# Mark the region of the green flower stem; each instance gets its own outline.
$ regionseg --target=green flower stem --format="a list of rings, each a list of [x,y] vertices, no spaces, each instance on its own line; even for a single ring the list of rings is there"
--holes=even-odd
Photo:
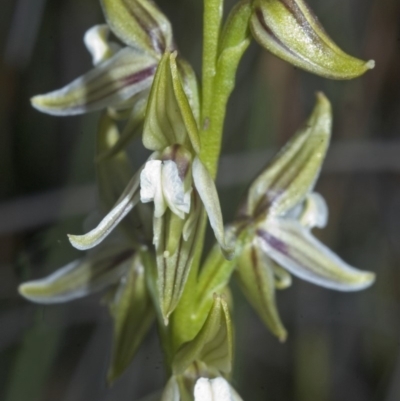
[[[202,104],[202,124],[201,137],[202,149],[200,157],[212,176],[216,176],[220,152],[227,103],[234,87],[237,68],[242,57],[250,42],[248,23],[251,13],[249,2],[241,2],[233,9],[224,29],[222,37],[220,39],[220,29],[222,14],[222,4],[220,0],[205,0],[204,15],[204,40],[203,63]],[[199,270],[207,219],[204,213],[200,227],[201,239],[198,243],[195,256],[182,298],[170,320],[169,331],[169,342],[172,348],[169,354],[173,356],[182,344],[194,338],[201,328],[208,314],[211,303],[206,302],[200,307],[198,300]],[[221,289],[228,283],[234,264],[229,262],[225,263],[219,249],[214,250],[209,257],[209,263],[217,268],[215,277],[210,269],[206,269],[200,278],[201,282],[206,282],[208,274],[212,278],[211,287],[205,285],[204,290],[214,289]]]
[[[223,10],[223,0],[204,0],[203,27],[203,44],[202,77],[202,89],[201,122],[203,126],[207,125],[210,111],[213,108],[211,103],[213,91],[213,84],[216,72],[218,49],[221,26]]]

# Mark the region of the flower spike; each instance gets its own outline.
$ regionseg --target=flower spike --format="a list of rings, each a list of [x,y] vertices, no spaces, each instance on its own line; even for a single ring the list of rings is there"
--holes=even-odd
[[[373,60],[366,62],[355,58],[343,52],[328,36],[306,3],[302,0],[255,0],[253,13],[250,23],[252,34],[258,43],[278,57],[294,65],[307,71],[327,78],[343,80],[355,78],[363,74],[368,70],[374,68],[375,64]]]

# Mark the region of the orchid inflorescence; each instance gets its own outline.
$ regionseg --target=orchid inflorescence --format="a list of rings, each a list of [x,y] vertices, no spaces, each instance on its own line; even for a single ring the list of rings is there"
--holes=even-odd
[[[307,121],[249,186],[234,220],[228,225],[224,225],[215,181],[227,102],[234,87],[238,64],[253,38],[263,47],[282,59],[309,72],[332,79],[353,79],[374,67],[374,61],[364,62],[345,53],[331,40],[304,0],[244,0],[237,3],[224,22],[222,15],[223,0],[204,0],[204,35],[202,79],[200,84],[191,66],[177,50],[169,20],[152,0],[101,0],[106,23],[87,30],[83,41],[92,56],[94,68],[63,88],[31,99],[33,106],[42,112],[62,116],[102,111],[98,128],[96,164],[100,199],[108,212],[95,228],[83,235],[69,235],[70,242],[77,250],[90,250],[82,259],[74,261],[44,279],[22,283],[20,293],[31,301],[43,304],[65,302],[96,292],[106,290],[105,300],[114,322],[113,351],[107,380],[111,383],[125,371],[153,322],[157,322],[169,378],[161,397],[163,401],[181,400],[212,401],[241,400],[228,382],[233,365],[233,334],[229,282],[234,277],[247,298],[272,333],[282,342],[287,338],[287,332],[279,316],[275,299],[275,290],[289,288],[293,275],[320,286],[341,291],[356,291],[369,287],[374,281],[374,273],[360,271],[348,265],[311,234],[313,227],[323,228],[328,222],[328,208],[322,196],[313,190],[330,142],[332,115],[330,103],[322,93],[318,93],[315,107]],[[141,137],[144,147],[152,152],[137,172],[132,174],[126,147],[136,137]],[[207,220],[214,232],[216,244],[200,264]],[[111,31],[116,39],[109,39]]]

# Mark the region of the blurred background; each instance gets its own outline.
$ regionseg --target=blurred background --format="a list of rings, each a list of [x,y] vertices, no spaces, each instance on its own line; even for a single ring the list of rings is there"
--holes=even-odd
[[[234,285],[235,303],[236,359],[233,383],[246,401],[398,401],[400,397],[400,1],[394,0],[308,0],[332,38],[350,54],[366,59],[376,59],[376,68],[361,78],[350,82],[330,81],[299,71],[252,44],[241,64],[236,87],[229,105],[218,184],[226,222],[232,218],[244,189],[254,175],[295,131],[312,109],[315,91],[323,90],[332,101],[335,117],[332,143],[317,189],[326,199],[330,209],[330,220],[327,228],[315,234],[353,266],[377,272],[377,284],[364,292],[349,294],[329,291],[295,279],[292,287],[278,294],[278,305],[290,336],[284,345],[272,337]],[[97,208],[94,169],[94,150],[97,114],[65,118],[47,116],[31,109],[29,97],[58,88],[91,68],[91,60],[81,40],[86,29],[104,20],[97,0],[4,0],[1,5],[0,29],[0,398],[5,401],[69,401],[136,400],[162,387],[164,382],[163,363],[155,328],[149,335],[129,371],[110,389],[104,381],[110,355],[111,321],[106,309],[99,304],[100,295],[57,306],[39,306],[29,303],[18,296],[17,287],[24,280],[41,277],[80,255],[68,243],[66,233],[79,233],[87,216]],[[180,51],[200,72],[202,8],[201,0],[158,0],[159,5],[171,19]],[[130,150],[137,164],[146,157],[146,152],[137,141]],[[227,9],[235,2],[228,0]]]

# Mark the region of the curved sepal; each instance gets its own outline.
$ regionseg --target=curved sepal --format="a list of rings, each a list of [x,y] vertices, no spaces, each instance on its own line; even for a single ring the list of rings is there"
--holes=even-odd
[[[210,224],[214,232],[214,234],[226,258],[231,260],[234,256],[234,248],[233,244],[228,243],[225,233],[222,215],[221,208],[217,191],[214,181],[207,169],[197,156],[193,162],[193,178],[194,184],[206,210]]]
[[[251,185],[245,202],[240,211],[241,215],[256,217],[266,214],[273,215],[282,215],[301,202],[313,188],[318,177],[330,140],[332,121],[331,105],[327,98],[320,92],[317,96],[317,103],[311,115],[305,125],[284,147],[273,159],[266,168],[255,180]]]
[[[80,114],[98,110],[111,106],[117,106],[118,104],[127,100],[136,94],[149,88],[153,80],[157,65],[157,60],[153,57],[130,48],[124,48],[118,52],[111,58],[97,66],[92,70],[61,89],[42,95],[37,95],[31,99],[33,107],[45,113],[58,116],[63,116]]]
[[[259,243],[265,253],[277,263],[289,271],[294,275],[300,278],[318,285],[340,291],[356,291],[364,289],[372,285],[375,279],[375,274],[371,272],[361,271],[351,266],[346,263],[313,236],[308,229],[301,226],[297,221],[282,219],[271,219],[256,231],[259,238]]]
[[[107,112],[104,112],[100,118],[97,136],[96,151],[96,175],[99,194],[100,199],[105,211],[110,210],[117,201],[131,179],[133,174],[126,152],[124,150],[116,151],[121,137],[116,123],[109,117]],[[146,205],[138,204],[135,209],[122,220],[118,226],[129,239],[131,245],[136,247],[144,243],[149,242],[152,234],[152,218],[150,208]]]
[[[132,261],[133,251],[131,248],[117,246],[114,244],[110,244],[97,252],[86,255],[83,259],[77,260],[68,264],[45,278],[24,283],[19,286],[19,293],[24,297],[34,302],[45,304],[67,302],[102,290],[108,286],[119,281],[123,275],[127,272]]]
[[[117,202],[111,210],[96,227],[85,235],[68,235],[69,240],[74,247],[80,250],[84,250],[92,248],[102,242],[120,222],[133,208],[140,200],[139,193],[139,183],[141,170],[139,170],[133,177],[122,194]]]
[[[306,3],[302,0],[255,0],[254,5],[254,11],[250,23],[252,33],[258,43],[278,57],[306,71],[332,79],[353,79],[363,74],[368,70],[374,68],[375,63],[371,60],[367,62],[350,56],[341,50],[326,33]]]
[[[109,383],[113,382],[122,374],[132,361],[140,344],[141,344],[151,325],[155,319],[155,315],[150,297],[146,285],[144,266],[142,264],[139,255],[136,255],[132,261],[128,271],[114,291],[114,297],[108,302],[109,310],[114,322],[112,358],[108,373],[108,379]]]
[[[227,304],[221,296],[215,294],[214,301],[207,318],[201,329],[195,338],[182,346],[177,353],[172,364],[173,371],[177,374],[183,373],[194,361],[202,361],[208,366],[213,367],[224,373],[231,372],[233,355],[232,325]]]
[[[183,88],[179,71],[177,66],[176,59],[177,54],[175,53],[165,53],[158,67],[150,93],[147,109],[143,135],[143,143],[145,147],[151,150],[161,150],[169,146],[177,144],[182,145],[189,149],[193,148],[197,154],[200,150],[200,142],[197,124],[187,97]]]
[[[160,55],[167,51],[172,51],[174,48],[171,24],[167,18],[159,9],[153,1],[145,0],[101,0],[101,4],[108,24],[117,37],[118,37],[127,45],[155,55]]]
[[[287,332],[282,323],[279,314],[276,303],[275,294],[276,283],[274,266],[275,262],[270,259],[259,247],[257,238],[245,246],[241,254],[238,258],[237,267],[235,275],[246,297],[258,313],[271,332],[283,343],[287,337]]]

